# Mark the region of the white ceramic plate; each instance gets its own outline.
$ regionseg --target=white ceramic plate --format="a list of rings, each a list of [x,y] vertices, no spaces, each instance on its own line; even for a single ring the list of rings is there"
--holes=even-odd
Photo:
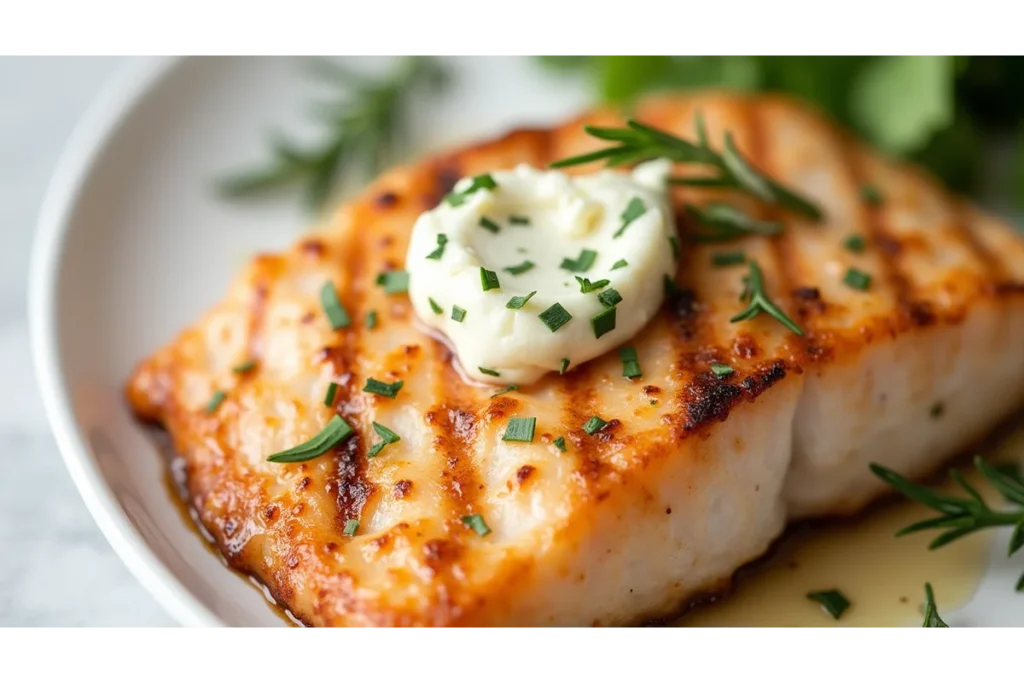
[[[138,578],[177,620],[188,625],[282,625],[259,592],[224,566],[183,521],[164,484],[165,461],[149,435],[131,418],[121,388],[132,366],[217,300],[244,259],[256,250],[281,248],[302,231],[306,218],[293,200],[227,204],[210,193],[211,179],[241,164],[260,161],[266,129],[283,122],[289,130],[303,128],[302,106],[313,87],[296,60],[190,59],[137,62],[109,89],[81,123],[60,164],[44,206],[32,268],[30,310],[36,366],[49,417],[70,473],[106,537]],[[553,122],[577,112],[588,101],[581,84],[543,75],[526,59],[479,59],[454,62],[455,88],[445,99],[418,104],[412,146],[419,151],[495,134],[512,127]],[[1005,535],[993,546],[991,567],[972,603],[947,619],[953,624],[1024,625],[1024,609],[1011,591],[1020,569],[1004,560]]]

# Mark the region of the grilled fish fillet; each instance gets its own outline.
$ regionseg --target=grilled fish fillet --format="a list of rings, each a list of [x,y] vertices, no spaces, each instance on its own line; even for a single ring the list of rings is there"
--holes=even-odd
[[[698,108],[714,141],[732,130],[740,148],[761,170],[812,197],[827,213],[820,225],[781,213],[787,230],[776,238],[750,237],[724,248],[743,250],[762,266],[770,296],[807,331],[798,337],[766,315],[735,324],[745,267],[714,268],[710,256],[722,246],[696,244],[685,249],[676,278],[681,291],[635,340],[644,375],[627,381],[616,353],[504,395],[460,381],[445,346],[419,331],[405,295],[387,296],[374,280],[382,270],[402,267],[411,226],[461,177],[526,162],[536,166],[596,148],[582,124],[619,125],[619,117],[601,110],[552,130],[527,130],[389,172],[318,231],[282,254],[257,256],[206,316],[137,367],[126,390],[136,414],[165,426],[186,463],[190,502],[232,566],[259,578],[298,618],[311,625],[612,625],[670,616],[699,594],[724,588],[737,568],[761,555],[792,519],[855,512],[884,491],[867,467],[874,460],[911,476],[924,475],[979,437],[1024,400],[1024,242],[1012,229],[947,193],[920,171],[880,158],[805,106],[786,99],[709,94],[646,101],[637,118],[691,139]],[[333,413],[321,403],[330,380],[340,382],[338,409],[359,433],[332,453],[301,464],[268,464],[265,457],[315,436]],[[332,279],[355,323],[334,333],[319,306],[319,288]],[[499,440],[509,416],[537,416],[537,437],[530,445]],[[368,461],[373,419],[400,433],[402,439]],[[369,377],[406,383],[396,400],[359,391]],[[677,188],[673,201],[745,200],[718,190]],[[842,284],[849,265],[872,275],[866,293]],[[480,512],[494,533],[480,538],[459,519]],[[884,202],[876,207],[861,200],[858,189],[868,183],[882,190]],[[592,437],[581,426],[595,413],[611,423]],[[841,246],[851,234],[864,235],[868,246],[858,254]],[[708,370],[711,362],[729,363],[737,372],[721,379]],[[213,415],[204,408],[217,389],[228,395]],[[368,310],[379,311],[379,324],[371,331],[361,321]],[[256,358],[253,372],[234,374],[231,367]],[[360,520],[356,537],[342,534],[348,519]],[[551,443],[561,434],[567,440],[564,454]]]

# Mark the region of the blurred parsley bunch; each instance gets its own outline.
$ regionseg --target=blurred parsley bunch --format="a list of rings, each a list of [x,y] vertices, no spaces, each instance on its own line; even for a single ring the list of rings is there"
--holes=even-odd
[[[762,57],[740,56],[698,57],[637,56],[604,56],[596,57],[538,57],[545,66],[568,73],[577,73],[591,79],[602,101],[626,106],[636,97],[649,91],[717,87],[748,91],[776,91],[789,93],[810,101],[884,151],[923,163],[955,190],[971,193],[978,188],[985,145],[993,139],[1015,139],[1015,169],[999,184],[1019,200],[1024,200],[1024,57],[895,56],[891,57]]]

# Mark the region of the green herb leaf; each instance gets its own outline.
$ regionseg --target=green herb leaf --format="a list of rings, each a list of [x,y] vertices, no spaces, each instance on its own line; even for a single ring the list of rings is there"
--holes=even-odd
[[[745,254],[741,251],[733,251],[731,252],[718,252],[712,255],[712,265],[717,268],[743,264],[746,260]]]
[[[491,529],[486,524],[482,516],[479,513],[460,517],[462,522],[479,536],[484,537],[491,533]]]
[[[452,306],[451,319],[460,323],[464,321],[466,314],[466,310],[458,306],[454,305]]]
[[[568,369],[570,364],[570,358],[562,358],[561,360],[559,374],[564,375]]]
[[[374,378],[371,377],[367,378],[366,383],[362,390],[363,392],[370,393],[389,398],[395,398],[400,390],[404,385],[404,381],[400,380],[390,383],[382,382]]]
[[[501,373],[491,368],[479,367],[478,365],[478,371],[486,375],[490,376],[499,377]]]
[[[332,329],[336,330],[346,328],[352,323],[347,312],[339,300],[333,284],[329,281],[322,286],[320,296],[322,307],[331,325]]]
[[[673,234],[668,237],[670,246],[673,256],[673,260],[678,261],[680,256],[680,247],[677,235]]]
[[[358,530],[360,525],[358,519],[347,519],[345,523],[343,531],[343,535],[348,537],[355,536]]]
[[[925,612],[924,621],[921,627],[949,627],[939,616],[936,605],[932,588],[930,583],[925,583],[925,590],[926,599],[925,604]]]
[[[573,317],[557,302],[538,316],[551,332],[555,332],[560,328],[570,321]]]
[[[624,259],[621,259],[615,262],[610,270],[614,271],[615,270],[628,266],[628,262]]]
[[[453,206],[461,206],[471,194],[483,189],[492,190],[498,187],[491,174],[483,174],[473,177],[470,184],[465,191],[457,192],[452,192],[445,196],[445,201]]]
[[[599,280],[595,282],[592,282],[588,279],[578,276],[574,276],[576,280],[579,284],[581,293],[589,293],[605,287],[610,284],[610,280],[606,279]]]
[[[612,308],[622,301],[622,297],[615,288],[609,288],[599,294],[598,295],[598,300],[607,308]]]
[[[479,225],[483,228],[493,233],[497,234],[500,230],[500,226],[496,223],[485,216],[480,218]]]
[[[506,305],[506,308],[515,310],[522,309],[525,305],[537,292],[532,290],[529,294],[524,297],[522,296],[512,296]]]
[[[812,592],[807,594],[807,598],[821,604],[824,610],[828,612],[835,620],[839,620],[842,614],[849,608],[851,603],[840,591],[834,589],[832,590]]]
[[[521,418],[517,417],[511,417],[502,438],[503,441],[524,442],[528,443],[533,441],[534,436],[536,417]]]
[[[716,377],[720,378],[732,375],[735,371],[731,366],[719,363],[711,363],[710,368],[712,372]]]
[[[566,452],[567,449],[564,436],[560,436],[553,440],[552,444],[562,452]]]
[[[638,360],[638,356],[634,347],[622,347],[618,350],[623,367],[623,376],[629,379],[634,379],[642,376],[642,371]]]
[[[617,238],[621,236],[629,225],[645,213],[648,210],[642,200],[638,197],[633,197],[621,215],[622,224],[620,228],[614,233],[613,238]]]
[[[366,313],[365,320],[365,325],[367,329],[372,330],[377,326],[378,322],[378,315],[376,310],[370,310]]]
[[[307,461],[323,455],[355,433],[353,428],[339,415],[334,415],[321,432],[309,440],[290,449],[269,456],[266,461],[278,463],[291,463]]]
[[[847,237],[844,241],[844,247],[848,250],[854,253],[859,253],[863,252],[866,246],[866,241],[863,236],[854,234]]]
[[[865,291],[869,288],[871,279],[870,275],[852,267],[847,270],[843,282],[850,287],[861,291]]]
[[[441,233],[436,236],[437,246],[435,250],[426,256],[427,259],[440,260],[443,256],[448,239],[446,234]]]
[[[595,338],[599,338],[613,331],[616,326],[616,307],[612,306],[591,317],[590,322]]]
[[[494,289],[500,289],[500,285],[497,274],[493,271],[480,267],[480,279],[483,292],[484,291],[488,291]]]
[[[509,223],[512,225],[523,226],[527,226],[531,224],[530,218],[528,216],[514,215],[510,215],[508,218]]]
[[[327,389],[323,402],[324,405],[330,408],[334,408],[335,399],[338,388],[339,390],[339,385],[334,382],[330,382]]]
[[[585,272],[593,266],[597,256],[597,252],[587,249],[583,249],[578,257],[574,260],[565,258],[561,262],[560,267],[571,272]]]
[[[776,305],[769,299],[764,288],[763,273],[755,260],[749,260],[750,274],[747,281],[748,287],[748,293],[749,305],[745,309],[729,320],[732,322],[737,322],[751,319],[762,313],[770,315],[796,334],[803,336],[803,330]]]
[[[372,422],[372,427],[377,434],[383,440],[375,444],[367,451],[367,458],[374,458],[387,446],[401,440],[399,435],[380,423]]]
[[[443,314],[443,308],[432,298],[428,296],[428,303],[431,309],[435,314],[439,315]]]
[[[701,208],[688,204],[684,208],[687,215],[706,230],[694,232],[692,238],[699,242],[714,242],[727,241],[749,235],[776,235],[782,233],[783,227],[781,222],[757,220],[732,205],[710,201]]]
[[[590,417],[581,429],[589,435],[593,435],[603,429],[608,423],[596,415]]]
[[[205,408],[205,413],[212,414],[217,410],[226,398],[226,393],[221,390],[217,390],[210,398]]]
[[[389,295],[393,294],[404,293],[408,292],[409,276],[408,271],[402,270],[391,270],[380,273],[376,280],[376,284],[383,287],[385,293]]]
[[[871,206],[880,206],[883,202],[883,196],[880,190],[875,185],[865,184],[860,187],[860,196],[863,202]]]
[[[531,261],[527,260],[515,266],[510,266],[503,269],[504,271],[514,275],[518,275],[526,272],[532,269],[536,265]]]
[[[516,384],[510,384],[492,394],[490,397],[494,398],[513,391],[517,391],[520,387]]]
[[[247,373],[251,371],[255,368],[257,364],[255,360],[249,360],[233,367],[232,371],[237,374],[243,374]]]

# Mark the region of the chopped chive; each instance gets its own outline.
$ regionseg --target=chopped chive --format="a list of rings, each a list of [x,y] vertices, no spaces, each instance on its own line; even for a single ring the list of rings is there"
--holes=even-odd
[[[643,202],[639,197],[633,197],[630,201],[620,217],[623,222],[620,228],[614,233],[613,238],[617,238],[621,236],[629,225],[647,211],[646,207]]]
[[[553,440],[553,444],[562,452],[566,452],[566,445],[564,436],[560,436]]]
[[[599,338],[614,330],[616,326],[616,307],[612,306],[593,316],[590,320],[595,338]]]
[[[443,308],[432,298],[428,297],[428,302],[432,310],[436,314],[441,315],[443,312]]]
[[[718,252],[712,255],[712,265],[715,267],[724,267],[742,264],[745,262],[746,258],[744,253],[740,251],[733,251],[731,252]]]
[[[322,286],[320,295],[322,307],[331,325],[332,329],[336,330],[346,328],[352,323],[347,312],[338,297],[333,284],[329,281]]]
[[[560,328],[570,321],[572,317],[560,304],[556,302],[538,316],[551,332],[555,332]]]
[[[395,398],[400,389],[404,386],[404,381],[398,380],[389,384],[370,377],[366,379],[366,384],[361,391],[370,393],[390,398]]]
[[[933,419],[937,419],[941,417],[944,413],[945,409],[944,403],[940,401],[933,404],[930,409],[929,414]]]
[[[461,521],[478,535],[484,537],[491,533],[491,529],[487,526],[481,514],[477,513],[472,515],[462,516]]]
[[[530,219],[528,216],[514,215],[510,215],[508,218],[509,223],[512,225],[530,225]]]
[[[522,309],[527,302],[538,292],[532,290],[526,297],[518,296],[512,296],[506,305],[506,308],[515,310]]]
[[[882,204],[884,200],[882,193],[876,186],[869,184],[865,184],[860,187],[860,195],[862,200],[869,205],[874,206],[878,206]]]
[[[403,270],[391,270],[380,273],[377,278],[376,284],[383,287],[386,294],[392,294],[405,293],[408,291],[409,275],[407,271]]]
[[[561,361],[559,373],[560,375],[564,375],[568,369],[570,364],[570,358],[562,358]]]
[[[372,330],[377,326],[378,320],[378,315],[376,310],[371,310],[366,313],[365,320],[365,324],[366,328]]]
[[[493,233],[498,233],[500,230],[500,226],[496,223],[485,216],[481,217],[479,222],[479,226]]]
[[[593,435],[604,428],[608,423],[595,414],[583,425],[582,429],[589,435]]]
[[[581,293],[589,293],[605,287],[610,284],[610,280],[604,279],[593,282],[586,278],[582,278],[579,276],[574,276],[580,286]]]
[[[520,387],[516,384],[510,384],[492,394],[489,398],[494,398],[513,391],[517,391]]]
[[[667,274],[663,275],[663,287],[665,298],[671,298],[680,293],[680,289],[672,277]]]
[[[623,376],[630,379],[638,378],[642,376],[642,371],[638,360],[638,356],[634,347],[622,347],[619,351],[620,359],[623,365]]]
[[[446,234],[441,233],[436,236],[437,246],[435,250],[426,256],[427,259],[440,260],[443,256],[448,239]]]
[[[268,462],[287,463],[302,462],[321,456],[355,433],[355,429],[339,415],[334,415],[320,432],[309,440],[292,448],[272,455],[267,458]]]
[[[503,270],[513,275],[518,275],[526,272],[532,269],[536,265],[531,261],[527,260],[517,265],[504,268]]]
[[[852,288],[862,291],[866,291],[869,287],[871,279],[870,275],[861,271],[851,267],[847,271],[843,281],[847,285]]]
[[[348,519],[345,523],[343,533],[346,536],[354,536],[357,532],[360,525],[358,519]]]
[[[728,376],[735,372],[731,366],[724,364],[714,362],[709,365],[712,372],[716,377],[720,378]]]
[[[597,252],[589,249],[582,249],[578,257],[574,259],[563,258],[560,267],[571,272],[585,272],[593,266],[597,256]]]
[[[446,195],[445,199],[451,206],[458,206],[463,204],[468,196],[481,189],[494,189],[498,186],[491,175],[487,174],[474,176],[468,188],[461,192],[453,192]]]
[[[256,360],[249,360],[241,364],[234,366],[232,369],[233,373],[242,374],[252,371],[256,366]]]
[[[334,406],[335,398],[339,385],[333,382],[330,382],[323,400],[323,404],[329,408]]]
[[[598,299],[605,307],[609,308],[613,307],[622,301],[622,298],[618,291],[613,288],[609,288],[598,295]]]
[[[454,305],[452,306],[451,319],[460,323],[464,321],[466,314],[466,310],[458,306]]]
[[[205,413],[211,414],[215,412],[223,402],[226,397],[226,393],[221,390],[217,390],[210,398],[205,408]]]
[[[502,439],[504,441],[523,442],[528,443],[533,441],[536,421],[535,417],[520,418],[518,417],[511,417],[509,421]]]
[[[494,272],[481,267],[480,270],[480,280],[483,291],[488,291],[494,289],[500,289],[500,285],[497,274]]]
[[[807,598],[821,604],[824,610],[828,612],[835,620],[839,620],[842,614],[849,608],[851,603],[839,590],[834,589],[823,591],[811,592],[807,594]]]
[[[382,441],[375,444],[367,451],[367,458],[372,458],[376,456],[387,446],[401,440],[400,436],[385,426],[376,422],[372,422],[372,426],[375,432],[381,437]]]
[[[616,261],[611,268],[612,271],[628,266],[628,262],[624,259],[619,259],[621,260]]]
[[[673,234],[669,236],[669,241],[673,256],[673,260],[678,261],[680,254],[680,248],[678,239],[677,235]]]
[[[454,207],[460,206],[465,203],[466,199],[466,195],[459,193],[451,192],[446,194],[444,198],[445,202]]]
[[[493,369],[484,367],[478,366],[478,370],[483,374],[496,377],[500,377],[500,372]]]
[[[854,253],[860,253],[866,248],[866,241],[864,237],[860,235],[854,234],[846,238],[843,243],[846,249]]]

